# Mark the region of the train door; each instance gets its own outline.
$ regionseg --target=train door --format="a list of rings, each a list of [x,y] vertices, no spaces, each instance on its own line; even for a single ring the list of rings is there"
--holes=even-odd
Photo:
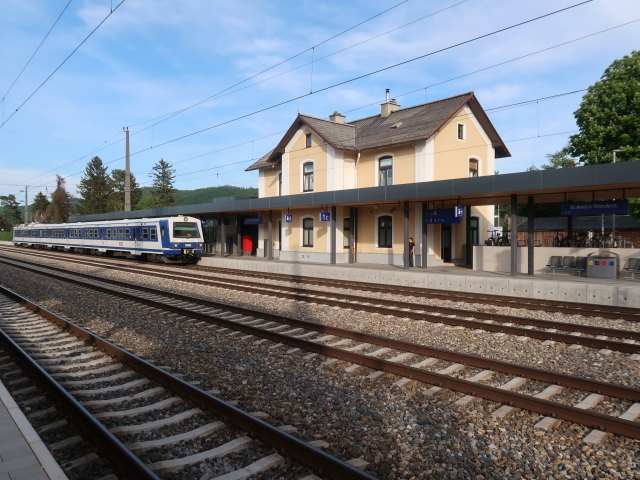
[[[144,243],[142,240],[142,228],[139,224],[138,226],[133,226],[132,229],[132,233],[134,241],[135,250],[137,255],[140,255],[141,251],[144,247]]]
[[[451,262],[452,256],[452,231],[451,224],[441,224],[441,259],[445,262]]]

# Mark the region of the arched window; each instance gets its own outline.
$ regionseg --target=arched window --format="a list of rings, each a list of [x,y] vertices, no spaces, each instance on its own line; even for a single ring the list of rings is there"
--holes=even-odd
[[[387,155],[379,158],[378,162],[379,166],[378,170],[379,176],[379,180],[378,185],[380,186],[393,185],[393,160],[392,156]]]
[[[303,165],[303,191],[305,192],[314,191],[314,167],[313,162],[308,162]]]
[[[392,217],[387,215],[388,216],[380,216],[378,219],[378,248],[392,248]]]
[[[473,159],[469,159],[469,177],[478,177],[479,175],[479,162],[477,159],[471,158]]]
[[[313,225],[314,223],[313,218],[303,218],[303,247],[313,247]]]

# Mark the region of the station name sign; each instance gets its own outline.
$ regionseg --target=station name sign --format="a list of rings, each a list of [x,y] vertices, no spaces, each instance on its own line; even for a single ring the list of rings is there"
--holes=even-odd
[[[426,212],[424,220],[426,224],[449,224],[460,223],[461,219],[464,215],[464,207],[460,206],[456,206],[456,207],[444,209],[433,209]]]
[[[260,217],[244,217],[243,222],[244,225],[258,225],[263,223],[263,219],[260,215]]]
[[[576,202],[561,203],[561,215],[567,216],[614,214],[624,215],[628,213],[628,204],[627,200],[613,200],[609,201]]]

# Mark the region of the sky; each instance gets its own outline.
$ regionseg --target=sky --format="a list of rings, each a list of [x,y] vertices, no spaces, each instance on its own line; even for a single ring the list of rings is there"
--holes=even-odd
[[[640,47],[640,2],[636,0],[535,0],[351,0],[299,1],[249,0],[238,2],[207,0],[0,0],[0,195],[14,194],[21,203],[27,185],[30,203],[37,192],[52,194],[57,174],[65,178],[67,190],[74,195],[87,163],[97,154],[110,170],[125,167],[125,126],[130,132],[131,170],[140,185],[151,186],[151,168],[162,158],[175,168],[175,188],[186,190],[223,185],[257,187],[259,173],[243,171],[275,146],[299,113],[324,118],[337,111],[347,116],[347,121],[378,114],[387,88],[402,108],[473,91],[513,156],[495,161],[499,173],[519,172],[546,162],[546,155],[560,150],[577,131],[574,116],[586,88],[598,81],[611,62]]]

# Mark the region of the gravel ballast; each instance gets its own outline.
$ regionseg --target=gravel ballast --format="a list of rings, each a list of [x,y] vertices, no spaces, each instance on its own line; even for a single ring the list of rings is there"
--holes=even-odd
[[[556,430],[545,432],[532,428],[542,416],[521,410],[502,420],[495,420],[489,415],[500,406],[480,399],[465,408],[452,405],[462,395],[447,391],[432,397],[424,395],[429,386],[413,382],[402,388],[393,387],[398,378],[387,374],[373,381],[367,378],[372,371],[362,367],[353,373],[345,373],[346,364],[321,365],[328,358],[319,356],[304,361],[305,353],[287,354],[288,347],[274,348],[271,342],[259,344],[217,332],[215,328],[205,329],[183,319],[161,315],[144,308],[120,304],[117,299],[55,281],[0,264],[2,283],[64,316],[159,365],[165,365],[206,390],[217,389],[221,398],[236,401],[246,411],[265,411],[274,425],[294,425],[300,437],[309,441],[319,439],[329,442],[328,452],[344,459],[360,457],[371,463],[367,471],[381,478],[437,478],[450,479],[529,478],[640,478],[640,442],[613,435],[602,445],[589,446],[581,440],[591,429],[563,422]],[[544,345],[538,340],[519,341],[514,337],[436,325],[432,323],[347,310],[222,289],[136,276],[141,284],[312,321],[517,363],[637,387],[640,376],[640,362],[623,353],[603,353],[591,348],[574,349],[559,343]],[[132,281],[133,274],[107,271],[101,268],[67,264],[67,268]],[[527,316],[583,323],[590,322],[551,313],[525,311]],[[466,377],[476,372],[468,367],[459,376]],[[627,328],[627,322],[611,321],[618,328]],[[505,377],[497,375],[489,383],[503,381]],[[432,369],[444,368],[447,362],[439,362]],[[513,309],[494,307],[499,314]],[[46,260],[58,267],[62,262]]]

